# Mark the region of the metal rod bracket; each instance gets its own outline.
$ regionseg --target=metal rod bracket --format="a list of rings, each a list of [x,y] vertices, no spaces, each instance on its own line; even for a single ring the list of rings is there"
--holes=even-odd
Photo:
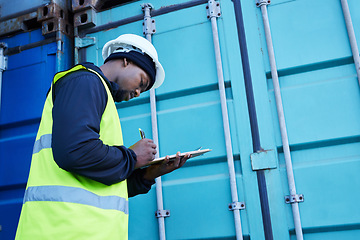
[[[143,11],[144,13],[146,9],[147,9],[151,10],[154,9],[153,5],[150,3],[145,3],[141,5]]]
[[[229,211],[240,210],[246,209],[245,208],[245,202],[233,202],[229,204],[228,207]]]
[[[143,33],[146,37],[147,34],[151,34],[151,35],[155,33],[156,32],[155,19],[151,18],[150,13],[151,9],[153,9],[153,6],[149,3],[147,3],[142,5],[142,10],[143,10],[145,14],[144,13],[143,29]]]
[[[153,6],[151,3],[145,3],[141,5],[143,12],[147,11],[145,10],[147,9],[151,10],[150,11],[155,8]]]
[[[296,194],[294,195],[289,195],[285,196],[285,203],[290,204],[302,202],[304,202],[304,195],[302,194]]]
[[[254,0],[256,1],[256,5],[257,7],[261,7],[263,5],[269,5],[271,2],[271,0]]]
[[[7,44],[3,42],[0,42],[0,72],[1,72],[7,69],[8,56],[4,56],[4,51],[7,47]]]
[[[206,5],[207,14],[207,18],[209,19],[215,17],[216,17],[216,18],[221,16],[221,14],[220,3],[216,1],[212,0],[209,0],[208,3],[207,7]]]
[[[159,218],[166,217],[170,217],[170,210],[157,210],[155,213],[155,217]]]

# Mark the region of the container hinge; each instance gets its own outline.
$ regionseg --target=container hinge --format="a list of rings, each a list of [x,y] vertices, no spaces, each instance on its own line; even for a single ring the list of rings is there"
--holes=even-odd
[[[159,218],[164,217],[164,218],[166,217],[170,217],[170,210],[157,210],[155,213],[155,217]]]
[[[302,194],[296,194],[294,195],[289,195],[285,196],[285,203],[290,204],[295,203],[304,202],[304,195]]]
[[[146,3],[141,5],[144,12],[143,30],[143,34],[145,35],[149,34],[153,34],[156,32],[155,19],[152,19],[150,13],[151,9],[153,9],[153,7],[150,3]]]
[[[241,210],[245,209],[245,202],[233,202],[228,205],[228,209],[231,211],[237,210]]]
[[[272,2],[269,0],[254,0],[256,1],[256,5],[257,7],[261,7],[263,5],[268,5]]]
[[[84,48],[90,46],[95,45],[96,41],[96,38],[94,37],[87,37],[81,38],[79,37],[75,37],[75,47],[78,48]]]
[[[4,56],[4,51],[7,47],[7,44],[3,42],[0,42],[0,71],[2,72],[6,70],[7,69],[7,65],[8,57],[6,56]]]
[[[220,3],[216,1],[212,0],[209,0],[208,3],[207,7],[206,5],[207,13],[207,18],[209,19],[215,17],[220,17],[221,15]]]

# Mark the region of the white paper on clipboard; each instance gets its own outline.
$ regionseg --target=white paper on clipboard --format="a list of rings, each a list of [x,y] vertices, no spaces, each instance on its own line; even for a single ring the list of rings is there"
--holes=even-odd
[[[181,157],[185,156],[187,154],[191,154],[191,158],[203,155],[204,154],[211,151],[213,149],[200,149],[198,150],[192,151],[181,153],[180,156]],[[148,164],[149,165],[157,164],[160,163],[165,160],[165,157],[163,157],[155,159]],[[169,155],[169,159],[170,161],[174,161],[176,158],[176,154],[172,155]]]

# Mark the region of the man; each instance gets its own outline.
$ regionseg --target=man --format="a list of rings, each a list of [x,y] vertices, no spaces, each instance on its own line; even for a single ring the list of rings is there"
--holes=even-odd
[[[30,172],[16,236],[16,240],[29,239],[65,239],[74,240],[128,239],[128,198],[149,191],[156,177],[163,175],[181,167],[191,155],[186,155],[181,159],[178,152],[176,161],[170,162],[168,157],[160,164],[142,168],[154,159],[157,147],[151,139],[142,139],[129,148],[123,146],[121,128],[115,102],[127,101],[152,88],[158,87],[162,84],[165,74],[152,44],[142,37],[130,34],[125,34],[105,44],[103,49],[104,65],[97,67],[90,63],[78,65],[67,71],[56,74],[46,100],[41,121],[34,148]]]

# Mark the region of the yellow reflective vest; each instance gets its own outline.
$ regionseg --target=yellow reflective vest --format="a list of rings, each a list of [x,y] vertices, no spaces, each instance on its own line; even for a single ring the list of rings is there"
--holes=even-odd
[[[52,138],[52,111],[53,105],[51,89],[46,99],[38,132],[34,146],[30,171],[20,218],[16,235],[16,240],[54,240],[58,239],[65,240],[112,240],[119,239],[123,240],[128,238],[128,197],[126,180],[119,183],[108,186],[88,178],[61,169],[54,160],[51,146]],[[80,70],[87,70],[96,74],[101,80],[107,92],[107,103],[100,124],[100,138],[104,144],[111,146],[123,144],[120,122],[115,104],[105,80],[96,72],[81,65],[77,65],[70,70],[58,73],[54,77],[53,84],[68,73]]]

